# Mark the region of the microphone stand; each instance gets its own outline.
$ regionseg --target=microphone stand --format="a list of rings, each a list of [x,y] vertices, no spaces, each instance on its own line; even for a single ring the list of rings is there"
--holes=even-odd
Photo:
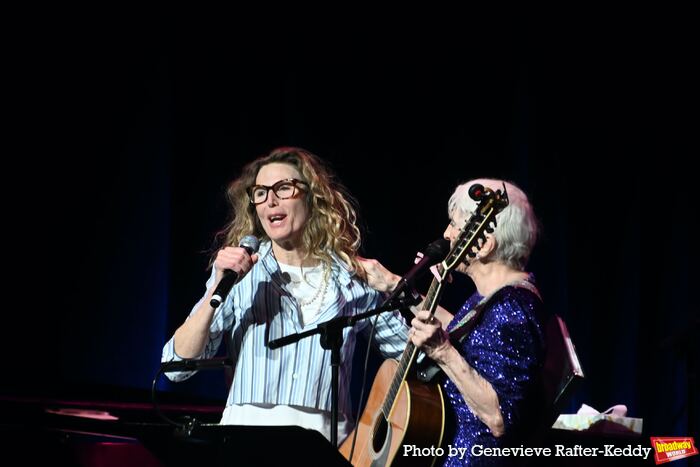
[[[337,439],[338,421],[339,377],[340,354],[343,340],[343,328],[353,326],[356,322],[384,312],[417,304],[420,300],[420,296],[415,292],[401,299],[396,298],[388,300],[383,304],[375,309],[352,316],[341,316],[320,324],[316,328],[300,333],[296,333],[268,342],[268,348],[274,349],[294,343],[302,339],[320,333],[320,342],[322,347],[327,350],[331,350],[331,378],[332,399],[331,416],[331,443],[336,449],[338,445]]]

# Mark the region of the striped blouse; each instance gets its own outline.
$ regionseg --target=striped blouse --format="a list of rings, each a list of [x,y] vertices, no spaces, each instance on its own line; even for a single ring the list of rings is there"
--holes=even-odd
[[[265,345],[269,341],[313,328],[318,324],[338,316],[352,316],[381,305],[382,295],[357,278],[334,256],[331,272],[336,298],[319,313],[313,321],[303,327],[297,302],[289,292],[272,252],[271,243],[265,242],[260,247],[259,260],[242,280],[234,286],[214,315],[210,328],[209,340],[200,358],[211,358],[216,354],[223,338],[226,337],[228,354],[236,364],[233,380],[227,400],[227,407],[235,404],[267,404],[301,406],[326,411],[331,411],[331,378],[330,351],[322,348],[318,334],[300,340],[295,343],[272,350]],[[400,355],[408,339],[408,327],[400,314],[396,311],[380,313],[374,338],[384,358],[395,358]],[[353,328],[345,328],[339,372],[339,413],[350,416],[349,388],[354,347],[357,333],[371,329],[372,318],[359,321]],[[174,349],[174,341],[172,337],[163,348],[162,362],[180,360]],[[181,381],[191,376],[194,372],[172,372],[166,374],[172,381]],[[207,293],[214,284],[215,270],[207,282]],[[193,313],[203,301],[204,297],[193,307]]]

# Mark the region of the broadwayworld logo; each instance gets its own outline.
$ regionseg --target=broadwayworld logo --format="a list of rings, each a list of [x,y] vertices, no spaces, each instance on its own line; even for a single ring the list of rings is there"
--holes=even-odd
[[[655,461],[657,465],[692,456],[698,454],[698,450],[695,445],[693,437],[651,437],[651,444],[655,451]]]

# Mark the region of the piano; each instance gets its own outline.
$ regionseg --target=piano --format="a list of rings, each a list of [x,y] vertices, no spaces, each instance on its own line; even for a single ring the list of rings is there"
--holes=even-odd
[[[155,467],[204,465],[208,467],[222,465],[249,466],[309,465],[346,466],[350,465],[319,432],[292,426],[223,426],[218,423],[224,404],[192,403],[186,400],[159,404],[160,410],[179,425],[169,424],[159,417],[150,401],[150,396],[144,393],[133,400],[111,399],[36,397],[9,395],[0,395],[0,446],[3,466],[50,465],[90,467],[133,466]]]

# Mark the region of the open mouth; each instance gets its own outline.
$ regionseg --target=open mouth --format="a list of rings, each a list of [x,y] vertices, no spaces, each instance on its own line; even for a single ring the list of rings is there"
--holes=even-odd
[[[284,214],[276,214],[268,216],[268,220],[272,226],[280,225],[287,216]]]

